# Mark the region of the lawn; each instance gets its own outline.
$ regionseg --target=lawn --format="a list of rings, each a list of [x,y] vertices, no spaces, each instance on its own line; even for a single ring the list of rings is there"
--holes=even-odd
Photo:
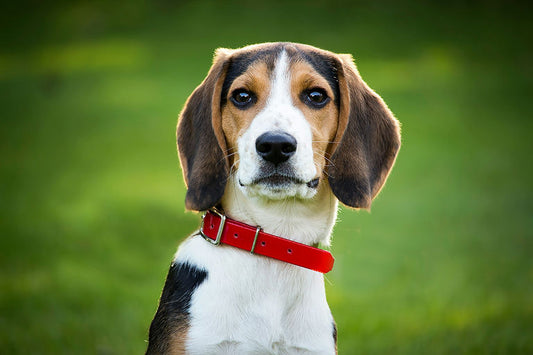
[[[389,181],[369,212],[341,209],[331,248],[337,263],[327,278],[328,299],[339,328],[339,354],[533,354],[533,125],[530,101],[533,96],[532,37],[527,8],[518,2],[444,3],[443,4],[333,1],[275,1],[263,3],[225,1],[155,2],[67,2],[8,5],[0,16],[0,179],[0,351],[4,354],[132,354],[144,352],[149,327],[171,258],[181,240],[199,225],[199,216],[184,210],[184,187],[176,153],[175,128],[177,117],[189,93],[201,82],[209,67],[214,49],[277,40],[301,42],[338,52],[353,53],[364,80],[382,96],[402,123],[403,145]]]

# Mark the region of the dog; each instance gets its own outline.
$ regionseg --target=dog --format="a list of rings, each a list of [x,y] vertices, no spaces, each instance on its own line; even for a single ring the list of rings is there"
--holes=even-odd
[[[339,202],[349,207],[368,209],[385,182],[394,163],[400,146],[400,125],[383,101],[361,78],[350,55],[338,54],[301,44],[283,42],[258,44],[234,50],[218,49],[206,78],[189,97],[180,115],[177,130],[178,151],[187,188],[185,203],[187,210],[206,211],[201,228],[181,244],[171,264],[157,310],[149,330],[148,354],[336,354],[338,332],[326,299],[323,274],[334,266],[331,254],[317,246],[329,246]]]

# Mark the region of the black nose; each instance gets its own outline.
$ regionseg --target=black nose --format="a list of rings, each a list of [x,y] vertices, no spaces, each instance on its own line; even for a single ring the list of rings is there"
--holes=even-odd
[[[279,164],[286,161],[295,153],[297,145],[296,139],[291,135],[281,132],[267,132],[258,137],[256,141],[256,152],[264,159],[275,164]]]

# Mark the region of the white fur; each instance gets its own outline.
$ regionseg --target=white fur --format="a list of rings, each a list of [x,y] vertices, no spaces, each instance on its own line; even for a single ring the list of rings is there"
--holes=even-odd
[[[191,298],[190,325],[186,346],[189,354],[334,354],[333,319],[326,300],[323,275],[317,272],[268,258],[250,254],[246,251],[224,245],[214,246],[196,234],[181,245],[176,256],[176,262],[187,262],[208,272],[208,277],[196,290]],[[242,183],[251,183],[258,172],[260,159],[255,152],[255,141],[258,136],[267,131],[275,129],[289,133],[297,139],[298,147],[292,161],[294,171],[302,180],[307,181],[319,175],[313,162],[311,130],[302,113],[291,103],[287,56],[284,52],[279,58],[274,72],[268,104],[256,117],[248,130],[239,140],[240,165],[237,173],[230,177],[222,202],[226,214],[231,218],[253,225],[260,225],[266,232],[311,245],[318,242],[329,245],[329,238],[336,216],[337,202],[325,180],[321,182],[318,188],[312,189],[306,186],[293,186],[285,195],[273,193],[271,189],[252,186],[241,187]]]
[[[291,97],[289,63],[286,53],[282,52],[276,64],[271,85],[271,91],[266,104],[262,111],[256,116],[247,130],[238,140],[239,166],[237,173],[241,186],[249,195],[261,195],[273,199],[284,199],[290,197],[310,198],[315,194],[316,189],[310,188],[304,184],[294,185],[282,190],[274,190],[264,185],[253,185],[252,183],[260,172],[261,160],[256,151],[255,146],[256,139],[265,132],[280,131],[293,135],[297,142],[297,148],[295,154],[289,159],[296,177],[307,183],[317,176],[317,170],[313,161],[312,138],[311,128],[304,115],[293,103]]]

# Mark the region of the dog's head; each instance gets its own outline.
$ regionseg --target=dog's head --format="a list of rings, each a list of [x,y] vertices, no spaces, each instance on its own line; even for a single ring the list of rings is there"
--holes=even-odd
[[[214,206],[221,200],[230,174],[234,174],[239,187],[246,194],[272,199],[294,198],[303,199],[313,198],[319,188],[330,188],[337,198],[348,207],[369,208],[372,200],[381,189],[395,160],[400,144],[399,124],[381,98],[361,79],[350,55],[340,55],[305,45],[290,43],[267,43],[234,50],[220,49],[216,52],[213,65],[205,79],[190,96],[181,114],[177,132],[178,149],[185,179],[187,184],[186,207],[192,210],[205,210]]]

